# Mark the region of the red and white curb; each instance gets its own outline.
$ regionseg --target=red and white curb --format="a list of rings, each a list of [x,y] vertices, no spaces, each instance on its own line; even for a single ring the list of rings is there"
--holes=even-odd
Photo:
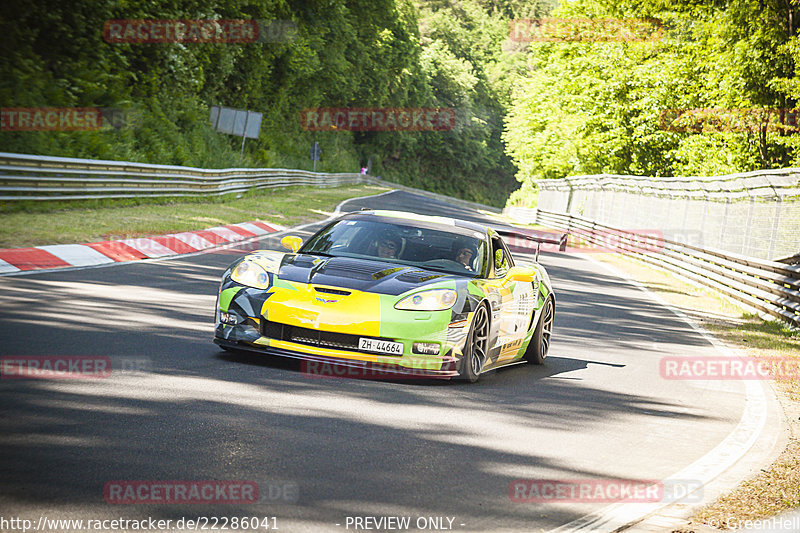
[[[254,221],[210,228],[203,230],[140,238],[79,244],[51,245],[13,249],[0,249],[0,275],[32,270],[90,266],[187,254],[250,239],[285,229],[284,227],[259,221]]]

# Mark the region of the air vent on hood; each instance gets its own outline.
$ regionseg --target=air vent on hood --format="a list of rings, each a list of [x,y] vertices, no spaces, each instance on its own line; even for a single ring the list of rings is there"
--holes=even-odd
[[[377,265],[373,262],[349,261],[338,261],[334,259],[328,262],[320,272],[322,274],[333,276],[364,280],[369,280],[374,279],[373,275],[385,269],[385,265]]]
[[[410,283],[419,283],[424,282],[444,276],[443,274],[433,274],[428,271],[412,271],[408,272],[405,272],[396,278],[398,281]]]
[[[329,294],[342,295],[350,295],[351,291],[344,290],[331,288],[321,287],[315,287],[314,290],[320,292]]]
[[[300,255],[293,258],[291,263],[300,267],[312,267],[322,260],[316,257],[312,257],[304,256]]]

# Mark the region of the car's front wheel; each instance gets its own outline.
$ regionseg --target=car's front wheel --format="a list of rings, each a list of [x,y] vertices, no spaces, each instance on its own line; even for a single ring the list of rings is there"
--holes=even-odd
[[[554,320],[554,306],[552,298],[546,298],[540,319],[535,329],[533,337],[525,353],[525,359],[530,362],[539,365],[543,364],[549,350]]]
[[[461,361],[460,378],[473,383],[477,381],[487,356],[489,331],[489,319],[487,310],[485,305],[480,305],[475,312],[470,330],[468,334],[463,355]]]

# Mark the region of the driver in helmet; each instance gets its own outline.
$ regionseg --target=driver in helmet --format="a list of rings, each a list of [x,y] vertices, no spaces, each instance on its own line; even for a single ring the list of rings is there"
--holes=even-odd
[[[385,230],[379,234],[377,242],[377,254],[379,258],[396,259],[402,244],[399,235],[391,231]]]
[[[477,249],[473,244],[465,240],[457,240],[453,248],[454,252],[454,260],[464,266],[468,270],[472,271],[474,260],[477,255]]]

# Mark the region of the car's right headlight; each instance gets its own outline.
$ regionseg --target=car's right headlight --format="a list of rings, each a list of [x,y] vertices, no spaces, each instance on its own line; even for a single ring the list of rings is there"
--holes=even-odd
[[[456,291],[452,289],[435,289],[431,290],[425,290],[406,297],[399,301],[395,306],[396,309],[403,310],[428,311],[439,311],[449,309],[455,304],[456,298]]]
[[[269,285],[269,277],[264,268],[252,261],[244,260],[235,267],[231,273],[231,279],[238,283],[252,287],[262,289],[266,289]]]

